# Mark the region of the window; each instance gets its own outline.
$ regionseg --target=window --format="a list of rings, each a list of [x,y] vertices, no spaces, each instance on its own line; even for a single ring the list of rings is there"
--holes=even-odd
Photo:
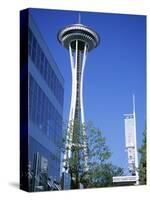
[[[63,88],[54,71],[48,61],[36,39],[31,30],[29,29],[29,49],[28,53],[36,67],[47,84],[62,107],[63,103]]]
[[[60,135],[62,128],[62,118],[55,108],[49,100],[48,98],[42,90],[38,85],[30,73],[29,78],[29,119],[41,130],[43,134],[50,138],[51,141],[57,145],[60,143],[58,142],[61,138],[61,133]]]

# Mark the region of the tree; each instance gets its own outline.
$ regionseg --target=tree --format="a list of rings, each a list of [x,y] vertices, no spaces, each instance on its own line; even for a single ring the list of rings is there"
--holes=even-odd
[[[140,184],[146,184],[146,176],[147,172],[146,157],[146,153],[147,155],[146,148],[146,139],[147,141],[146,137],[147,131],[146,126],[145,129],[143,133],[143,143],[139,150],[139,152],[141,155],[139,167],[139,180]]]
[[[71,176],[71,189],[78,188],[81,182],[85,188],[99,187],[110,186],[112,185],[112,177],[115,176],[119,176],[123,175],[123,169],[119,167],[115,166],[109,162],[109,160],[112,154],[110,150],[106,144],[106,140],[104,136],[103,138],[102,132],[98,129],[94,127],[92,123],[90,123],[86,126],[75,123],[75,127],[73,133],[73,138],[77,145],[74,145],[71,149],[73,157],[67,159],[67,161],[69,168],[69,172]],[[85,171],[84,166],[84,156],[83,152],[84,144],[83,146],[85,140],[87,141],[88,153],[88,170]],[[87,138],[84,138],[82,132],[86,130]],[[66,129],[68,134],[68,130],[72,132],[73,127],[69,125],[70,129]],[[67,148],[67,144],[66,147],[64,148]],[[69,142],[69,137],[68,140]]]
[[[123,169],[114,165],[113,164],[108,162],[109,163],[98,164],[94,164],[89,170],[88,175],[87,188],[91,188],[108,187],[113,186],[113,182],[112,180],[113,176],[123,176]]]
[[[88,152],[89,159],[88,164],[89,168],[88,172],[84,175],[83,176],[83,180],[85,176],[85,178],[85,179],[83,182],[85,181],[86,185],[87,188],[104,187],[111,186],[113,185],[112,178],[114,176],[122,176],[123,174],[123,169],[112,164],[109,160],[110,159],[112,154],[109,148],[106,143],[106,140],[101,131],[93,126],[91,123],[87,130],[88,138],[88,142],[89,154]]]

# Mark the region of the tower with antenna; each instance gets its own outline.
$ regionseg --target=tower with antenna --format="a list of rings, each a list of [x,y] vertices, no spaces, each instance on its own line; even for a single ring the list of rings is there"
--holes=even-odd
[[[137,185],[139,181],[138,168],[138,155],[137,148],[136,131],[136,121],[135,104],[135,95],[133,95],[133,113],[131,114],[126,114],[124,115],[125,119],[125,140],[126,148],[128,155],[128,167],[130,172],[132,176],[136,176],[136,183]]]
[[[134,185],[134,184],[138,185],[139,183],[138,165],[138,154],[137,149],[136,132],[136,121],[135,104],[135,97],[133,94],[133,113],[129,114],[124,114],[125,130],[125,146],[127,151],[128,157],[128,170],[129,168],[130,175],[126,176],[115,176],[113,177],[113,181],[114,185]]]
[[[85,25],[81,24],[81,17],[79,13],[78,18],[78,23],[69,25],[65,27],[58,32],[58,39],[61,44],[69,51],[71,67],[72,75],[72,87],[71,100],[69,116],[68,130],[66,139],[64,156],[63,167],[63,171],[70,174],[69,164],[68,160],[73,157],[76,163],[76,167],[80,162],[80,154],[83,153],[84,162],[83,160],[84,170],[87,171],[88,169],[88,158],[87,149],[86,132],[84,128],[80,128],[85,124],[84,112],[83,99],[83,83],[85,64],[87,55],[90,51],[98,46],[99,42],[99,37],[97,33],[93,30]],[[79,169],[77,169],[75,174],[71,174],[71,178],[74,182],[78,182],[77,180],[79,176]],[[78,123],[79,125],[78,131],[77,131],[74,123]],[[78,184],[70,186],[73,188],[79,188]],[[82,135],[76,136],[77,132],[78,132]]]

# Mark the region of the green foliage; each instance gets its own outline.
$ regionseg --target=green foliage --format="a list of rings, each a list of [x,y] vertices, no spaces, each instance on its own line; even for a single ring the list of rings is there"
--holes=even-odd
[[[146,153],[147,155],[146,150],[146,137],[147,129],[145,128],[143,135],[143,143],[140,149],[139,148],[139,152],[141,155],[139,167],[139,178],[140,184],[146,184],[146,175],[147,171],[146,166],[147,168],[146,161]]]
[[[81,180],[83,183],[87,188],[104,187],[112,186],[112,177],[115,176],[119,176],[123,175],[123,169],[114,165],[113,164],[109,162],[109,160],[112,154],[108,146],[107,146],[105,137],[103,136],[101,131],[93,126],[91,123],[88,127],[87,131],[88,139],[88,159],[89,157],[88,165],[89,167],[88,172],[84,173],[83,174]]]
[[[88,140],[87,138],[88,148],[89,155],[88,153],[89,161],[89,165],[93,165],[94,163],[99,164],[101,164],[110,158],[112,153],[111,152],[106,144],[106,140],[103,136],[100,130],[96,128],[92,125],[90,124],[87,130]]]
[[[95,163],[94,165],[90,167],[88,174],[87,176],[86,174],[86,187],[89,188],[106,187],[113,186],[112,177],[115,176],[122,176],[123,174],[123,169],[119,167],[115,166],[111,163],[107,163],[99,164]]]
[[[74,141],[79,145],[74,145],[72,148],[72,154],[73,154],[72,158],[68,159],[69,166],[69,170],[73,181],[74,179],[76,183],[74,183],[75,187],[78,187],[79,183],[83,184],[85,188],[100,187],[112,186],[112,177],[115,176],[119,176],[123,175],[123,169],[119,167],[115,166],[109,162],[109,160],[112,154],[108,146],[107,146],[105,137],[103,136],[101,131],[95,127],[94,127],[92,123],[87,124],[85,127],[85,123],[82,127],[77,123],[76,121],[73,128],[72,123],[70,123],[69,128],[69,130],[67,127],[66,135],[68,130],[72,133],[73,141]],[[83,150],[82,145],[83,147],[84,140],[86,140],[88,149],[88,171],[84,171],[84,157]],[[85,136],[81,136],[84,131],[85,131],[87,135],[86,139]],[[68,140],[69,142],[69,137]]]

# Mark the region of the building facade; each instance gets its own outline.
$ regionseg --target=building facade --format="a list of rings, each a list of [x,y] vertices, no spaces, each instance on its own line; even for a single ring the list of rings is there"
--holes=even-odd
[[[27,89],[28,97],[28,116],[28,134],[27,139],[28,147],[27,151],[28,153],[27,157],[28,163],[28,171],[32,171],[34,177],[38,174],[38,170],[47,170],[47,174],[53,181],[60,182],[61,151],[62,137],[63,108],[64,90],[64,81],[62,76],[52,56],[35,23],[29,9],[25,11],[27,11],[28,28],[28,66],[22,66],[21,71],[23,71],[23,68],[28,68],[27,72],[23,79],[27,79],[28,91]],[[21,136],[21,140],[23,143],[23,136]],[[21,154],[24,150],[21,147]],[[31,191],[36,191],[33,187]],[[22,167],[25,163],[23,161]],[[34,186],[36,185],[34,182]]]
[[[38,152],[48,160],[48,174],[54,178],[54,179],[59,180],[60,174],[60,160],[62,136],[62,129],[63,101],[64,89],[63,87],[64,83],[63,78],[59,71],[57,66],[54,61],[46,45],[37,29],[37,28],[30,14],[29,17],[29,39],[28,43],[29,51],[28,50],[29,57],[28,61],[29,67],[29,120],[29,159],[31,163],[33,160],[34,153]]]

